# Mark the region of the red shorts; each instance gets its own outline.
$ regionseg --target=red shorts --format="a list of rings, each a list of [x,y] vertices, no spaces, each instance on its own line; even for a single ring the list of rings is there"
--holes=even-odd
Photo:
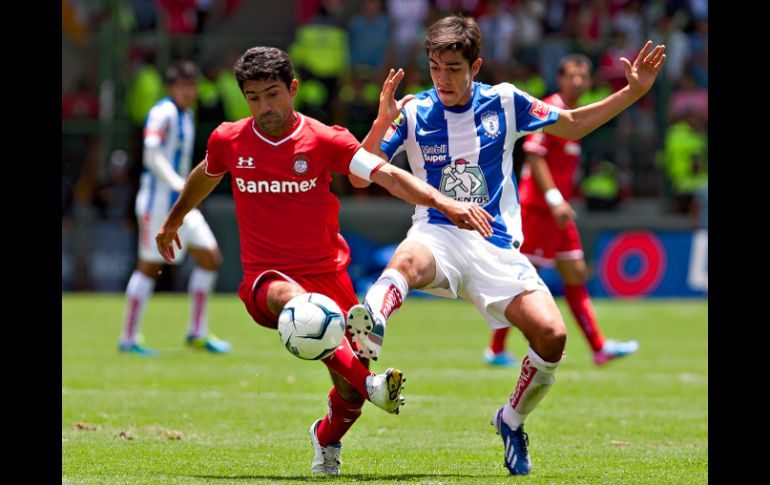
[[[257,296],[261,287],[273,280],[286,281],[296,283],[308,292],[317,292],[329,297],[339,305],[345,315],[350,307],[358,303],[352,283],[346,270],[305,276],[288,276],[278,271],[268,269],[257,276],[243,280],[238,291],[239,296],[244,303],[248,312],[257,323],[268,328],[277,328],[278,317],[267,310],[265,301],[260,305],[257,301]]]
[[[557,226],[556,221],[550,210],[534,209],[526,209],[522,206],[522,227],[525,241],[520,249],[521,254],[525,254],[533,265],[543,267],[554,267],[557,260],[571,260],[582,259],[584,255],[577,227],[573,220],[568,221],[566,228],[561,229]]]

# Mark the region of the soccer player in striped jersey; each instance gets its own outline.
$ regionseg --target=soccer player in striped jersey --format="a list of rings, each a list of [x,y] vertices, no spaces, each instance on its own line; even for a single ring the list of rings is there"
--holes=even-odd
[[[637,341],[618,341],[604,338],[597,319],[585,284],[588,272],[573,209],[568,202],[573,191],[576,170],[579,166],[581,149],[579,141],[560,138],[546,133],[527,134],[523,147],[526,157],[519,190],[525,239],[520,251],[537,267],[556,268],[564,282],[564,296],[577,323],[592,350],[594,363],[599,365],[636,352],[639,346]],[[560,91],[542,100],[561,109],[571,109],[578,106],[578,98],[591,86],[591,61],[584,54],[570,54],[561,60],[557,78]],[[484,352],[485,361],[493,365],[504,365],[513,358],[505,349],[505,340],[511,326],[493,330],[489,345]]]
[[[411,229],[392,257],[384,272],[368,291],[363,304],[351,308],[346,322],[362,355],[376,359],[381,349],[387,320],[399,308],[410,289],[418,289],[441,296],[465,299],[473,303],[492,327],[516,326],[531,345],[522,363],[520,377],[506,403],[494,413],[492,422],[505,443],[504,463],[512,475],[526,475],[532,470],[523,422],[551,388],[565,345],[567,332],[561,315],[548,289],[528,259],[518,251],[523,241],[519,203],[512,159],[514,141],[525,133],[542,131],[567,139],[579,139],[620,113],[649,90],[665,60],[664,46],[645,45],[633,63],[622,57],[628,85],[605,99],[578,109],[562,109],[549,105],[506,83],[491,86],[473,81],[483,63],[479,55],[481,36],[477,23],[471,18],[451,16],[439,20],[428,29],[425,42],[434,88],[417,94],[401,110],[392,126],[386,121],[397,113],[398,105],[392,101],[375,121],[369,136],[380,136],[383,156],[387,158],[404,149],[413,173],[455,200],[476,203],[494,216],[492,237],[453,227],[443,215],[428,207],[417,205]]]
[[[173,63],[165,73],[165,82],[169,96],[157,102],[147,116],[144,133],[143,168],[135,208],[139,229],[138,260],[137,267],[130,278],[126,290],[126,306],[123,329],[119,344],[119,351],[147,356],[157,354],[154,350],[144,347],[139,337],[139,329],[145,308],[163,264],[163,259],[154,242],[154,237],[181,191],[190,168],[193,152],[195,131],[192,107],[197,99],[197,86],[198,68],[193,62],[181,60]],[[230,352],[231,345],[208,332],[207,317],[208,298],[213,288],[221,261],[221,255],[214,235],[200,212],[195,208],[186,217],[179,234],[196,263],[189,280],[190,314],[186,342],[188,346],[216,353]],[[180,257],[174,264],[178,264],[184,259]]]
[[[244,276],[238,293],[253,321],[265,327],[275,330],[282,307],[294,297],[307,292],[318,292],[332,298],[344,312],[358,302],[347,270],[351,251],[339,232],[339,201],[330,191],[331,171],[347,175],[353,184],[361,186],[373,181],[405,201],[430,207],[453,223],[491,237],[490,215],[479,205],[458,201],[441,193],[422,180],[369,153],[378,145],[367,137],[361,145],[345,128],[325,125],[294,110],[292,104],[298,88],[291,61],[285,51],[269,47],[255,47],[245,52],[235,64],[235,75],[253,116],[231,123],[223,123],[209,136],[207,158],[191,172],[182,192],[156,237],[158,249],[169,263],[175,258],[174,243],[181,248],[177,232],[184,217],[210,193],[226,173],[230,173],[241,246],[241,257]],[[333,386],[328,396],[328,414],[310,425],[310,438],[315,452],[310,471],[316,474],[339,475],[341,439],[359,417],[366,399],[389,413],[397,414],[402,403],[403,375],[399,369],[391,368],[384,373],[375,375],[368,370],[369,360],[358,360],[347,338],[331,356],[321,359],[331,374]],[[396,104],[396,114],[402,105],[393,99],[393,92],[405,73],[390,71],[381,91],[381,105]]]

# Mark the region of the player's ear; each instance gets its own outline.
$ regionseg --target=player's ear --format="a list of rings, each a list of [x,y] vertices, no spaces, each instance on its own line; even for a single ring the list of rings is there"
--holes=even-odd
[[[482,63],[482,58],[478,57],[471,65],[471,73],[472,77],[474,77],[479,73]]]
[[[289,92],[291,97],[293,98],[296,96],[298,88],[298,81],[297,79],[293,79],[290,84],[289,87]]]

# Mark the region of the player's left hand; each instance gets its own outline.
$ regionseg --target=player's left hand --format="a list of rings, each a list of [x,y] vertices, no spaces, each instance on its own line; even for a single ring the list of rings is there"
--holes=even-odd
[[[459,228],[464,229],[475,230],[481,234],[484,238],[489,238],[494,234],[490,223],[494,221],[494,217],[488,213],[485,209],[476,204],[468,202],[458,202],[453,199],[448,207],[442,209],[442,212]]]
[[[658,45],[651,50],[653,43],[650,39],[645,45],[634,60],[633,65],[626,57],[621,57],[620,60],[624,66],[625,74],[628,84],[632,91],[641,95],[645,93],[650,89],[666,59],[665,50],[665,45]]]
[[[574,210],[568,202],[565,200],[560,204],[551,208],[552,213],[556,221],[557,225],[560,229],[566,229],[568,221],[576,219],[576,214]]]
[[[391,68],[381,90],[377,120],[389,124],[393,122],[398,116],[403,108],[414,96],[410,94],[403,97],[400,101],[396,101],[394,95],[398,85],[405,75],[403,69],[400,69],[396,72]]]

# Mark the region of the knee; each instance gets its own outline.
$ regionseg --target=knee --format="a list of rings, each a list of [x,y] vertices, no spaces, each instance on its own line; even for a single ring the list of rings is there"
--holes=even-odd
[[[365,402],[366,398],[362,395],[351,385],[347,383],[335,382],[335,388],[338,395],[344,400],[350,403],[357,404],[362,404]]]
[[[221,265],[222,261],[222,257],[220,252],[216,249],[212,250],[207,250],[203,252],[196,254],[196,262],[198,266],[204,270],[209,271],[217,271]]]
[[[541,343],[541,347],[546,355],[541,355],[544,359],[551,361],[559,360],[566,344],[567,335],[566,328],[562,318],[558,317],[554,317],[545,324],[540,334],[539,339]]]
[[[390,267],[397,270],[403,274],[405,274],[413,267],[414,259],[412,255],[408,252],[398,252],[393,258],[390,263]]]
[[[273,284],[269,286],[266,297],[267,308],[275,315],[279,315],[287,303],[293,298],[307,292],[297,285],[287,283],[285,284]]]
[[[388,266],[388,268],[394,269],[401,273],[406,280],[410,284],[418,279],[419,270],[414,256],[408,252],[401,252],[395,255]]]
[[[212,251],[209,259],[208,264],[211,268],[205,268],[211,271],[217,271],[221,265],[223,259],[221,253],[217,250]]]

